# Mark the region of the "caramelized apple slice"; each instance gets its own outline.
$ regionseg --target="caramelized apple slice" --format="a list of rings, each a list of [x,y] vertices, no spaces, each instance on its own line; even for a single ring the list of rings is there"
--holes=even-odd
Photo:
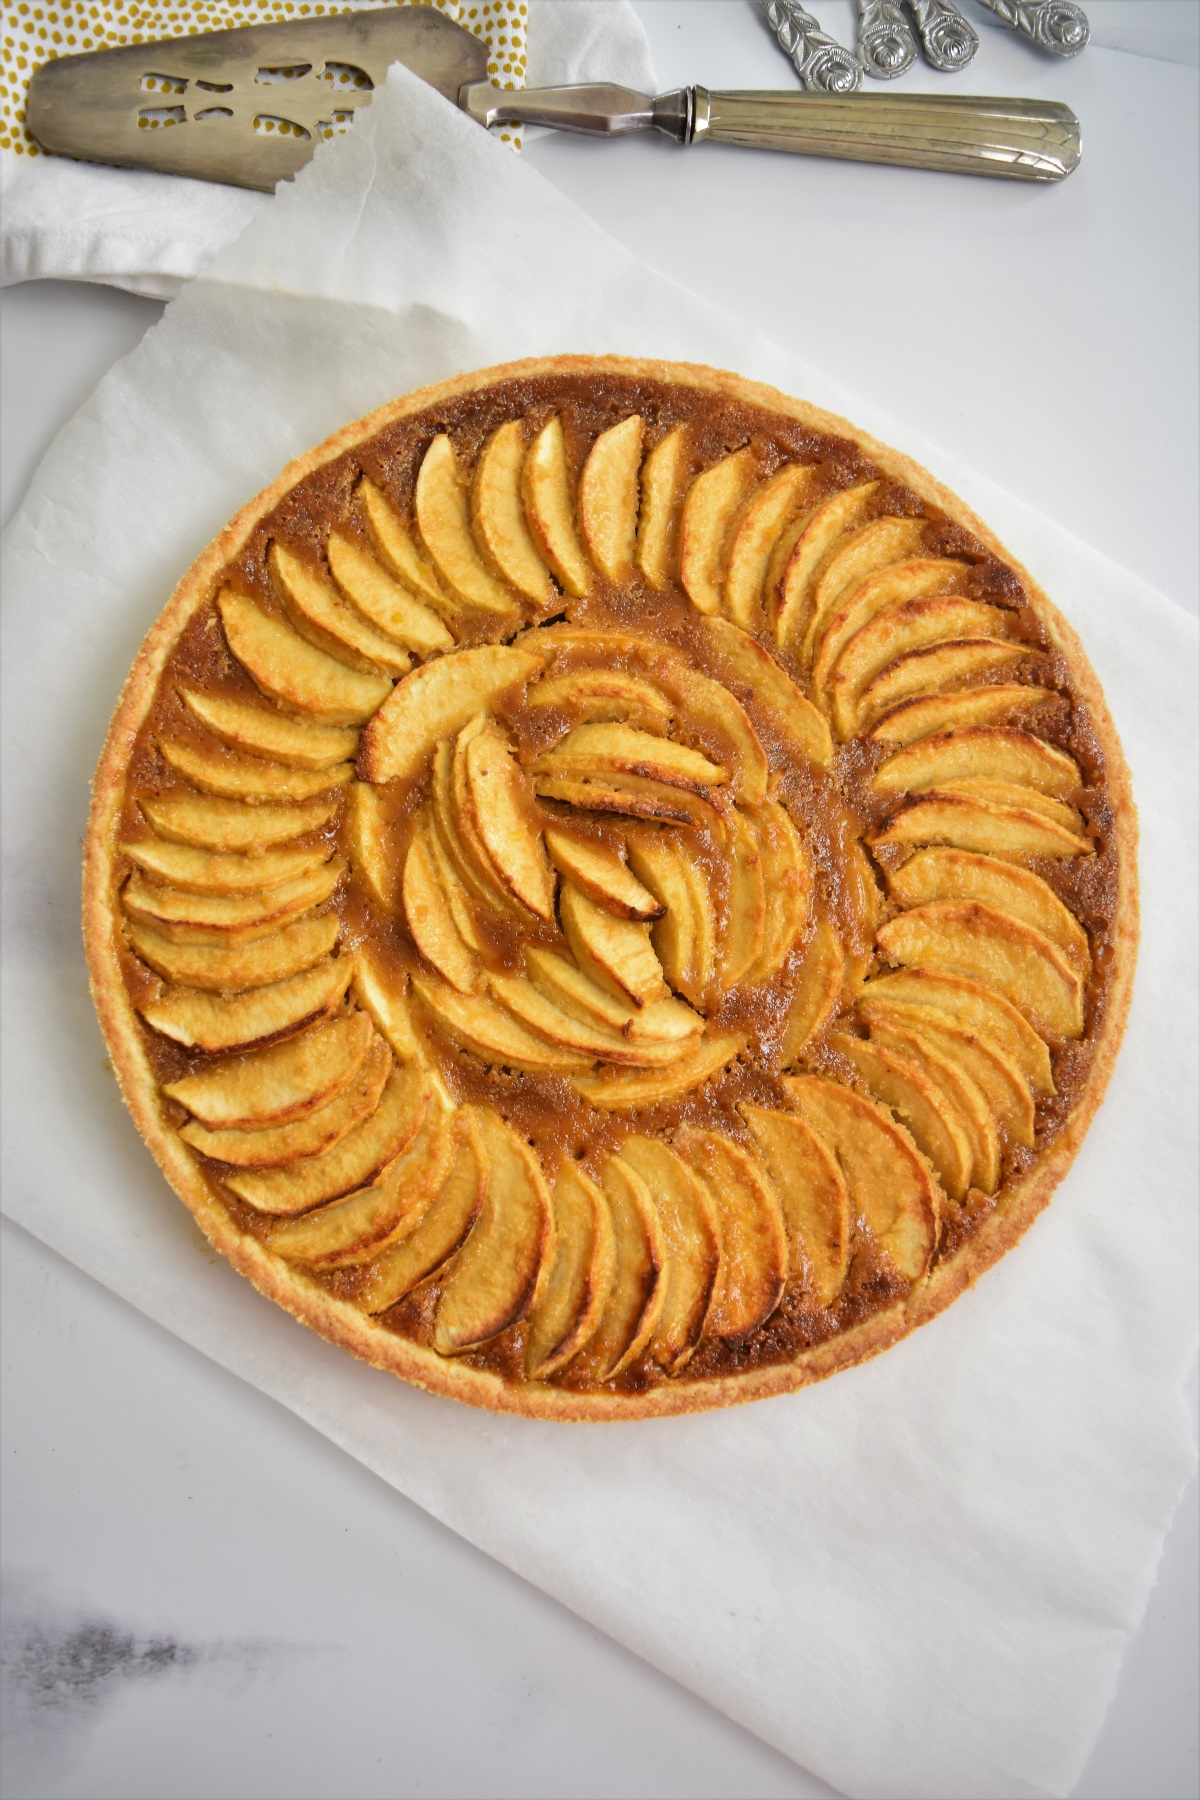
[[[409,778],[417,773],[438,741],[453,735],[477,713],[491,706],[507,689],[530,678],[541,666],[541,658],[529,651],[501,645],[484,645],[445,656],[414,670],[400,681],[363,733],[359,753],[359,777],[378,783]]]
[[[949,1016],[933,1008],[868,998],[860,1002],[860,1013],[875,1034],[882,1031],[924,1050],[932,1050],[960,1066],[984,1095],[994,1114],[1007,1128],[1016,1141],[1031,1149],[1034,1144],[1035,1114],[1029,1081],[1012,1057],[993,1042],[975,1034]]]
[[[552,774],[535,774],[535,791],[541,798],[559,801],[582,810],[680,824],[717,822],[716,807],[685,790],[656,781],[631,776],[587,778]]]
[[[443,1356],[457,1354],[488,1341],[529,1314],[535,1302],[543,1260],[550,1247],[552,1221],[549,1193],[535,1152],[494,1112],[482,1107],[474,1113],[489,1166],[488,1189],[477,1221],[444,1276],[434,1331],[434,1349]]]
[[[908,1006],[921,1006],[932,1010],[1002,1050],[1017,1065],[1036,1092],[1051,1096],[1055,1091],[1049,1053],[1045,1043],[1017,1008],[994,988],[970,978],[924,968],[907,968],[873,978],[861,988],[861,1003],[868,1004],[880,999]]]
[[[708,1010],[716,974],[716,948],[717,922],[711,889],[706,871],[684,834],[680,834],[678,846],[684,882],[689,894],[694,930],[692,961],[689,979],[682,990],[686,998],[701,1011]]]
[[[562,888],[559,907],[562,927],[578,964],[601,986],[638,1007],[665,996],[667,992],[660,963],[651,946],[648,925],[613,917],[567,881]]]
[[[823,914],[818,917],[815,930],[801,965],[799,979],[791,1000],[781,1048],[782,1066],[793,1067],[808,1044],[833,1016],[842,994],[844,965],[843,947],[828,919]]]
[[[686,878],[683,858],[676,838],[653,832],[629,838],[630,863],[658,901],[660,915],[652,930],[651,940],[671,988],[688,995],[698,984],[697,949],[697,926],[693,888]]]
[[[212,992],[261,987],[278,983],[311,967],[330,953],[338,939],[341,926],[336,913],[301,917],[268,937],[230,947],[176,943],[136,921],[127,921],[126,930],[130,943],[139,957],[167,980],[178,985]]]
[[[821,635],[840,606],[873,575],[917,558],[924,531],[925,520],[884,516],[854,531],[842,541],[813,585],[807,621],[799,651],[801,662],[811,666]]]
[[[191,713],[226,745],[300,769],[323,770],[354,757],[359,736],[355,730],[304,723],[276,710],[218,695],[180,689],[179,695]]]
[[[471,500],[472,525],[477,542],[507,583],[540,606],[547,606],[556,598],[556,590],[526,522],[521,492],[522,468],[526,454],[522,422],[513,419],[495,431],[486,443],[476,471]]]
[[[918,1062],[940,1091],[949,1097],[966,1129],[972,1157],[971,1185],[986,1193],[994,1193],[999,1183],[999,1146],[994,1114],[985,1092],[975,1080],[962,1055],[948,1054],[930,1035],[894,1021],[883,1023],[877,1021],[871,1025],[871,1041],[881,1049],[897,1052]]]
[[[693,482],[684,501],[680,529],[680,582],[696,609],[705,614],[715,614],[721,611],[721,588],[725,572],[725,545],[738,514],[753,490],[760,470],[754,451],[747,447],[727,456],[698,476]]]
[[[517,765],[507,742],[497,726],[490,722],[467,745],[465,761],[469,799],[475,831],[508,893],[542,920],[554,919],[555,879],[527,790],[527,778]]]
[[[967,572],[965,565],[955,559],[918,559],[892,563],[860,582],[851,582],[823,616],[814,618],[812,630],[812,679],[815,694],[824,695],[833,666],[847,642],[879,613],[896,604],[921,597],[953,591]],[[913,521],[878,521],[883,525],[913,525]]]
[[[413,988],[438,1023],[453,1040],[489,1064],[538,1074],[567,1073],[591,1068],[597,1057],[555,1046],[518,1022],[509,1012],[485,995],[462,995],[443,983],[424,976],[413,976]]]
[[[286,1123],[309,1114],[339,1096],[350,1084],[366,1060],[374,1035],[369,1017],[356,1010],[330,1020],[272,1046],[221,1062],[163,1086],[166,1094],[186,1107],[202,1124],[215,1128]]]
[[[398,904],[397,879],[399,873],[393,852],[392,837],[381,796],[370,784],[356,781],[351,785],[341,826],[341,837],[351,869],[363,883],[374,902],[387,913],[395,912]]]
[[[1057,698],[1052,690],[1020,684],[1007,683],[908,700],[883,716],[867,735],[872,741],[886,745],[907,746],[927,737],[971,727],[1002,723],[1014,716],[1033,710]],[[922,656],[935,655],[939,652],[922,652]]]
[[[906,909],[941,900],[980,900],[998,910],[1014,915],[1049,939],[1085,975],[1091,966],[1090,947],[1086,931],[1044,880],[1031,871],[995,857],[950,849],[921,850],[888,876],[888,885],[893,898]]]
[[[426,845],[455,926],[465,945],[475,953],[481,950],[482,942],[468,895],[460,882],[454,860],[444,843],[436,806],[424,814],[427,826]]]
[[[300,802],[345,784],[353,777],[353,764],[343,763],[318,771],[298,769],[225,750],[208,750],[182,740],[163,739],[158,746],[168,764],[197,788],[218,798],[257,801]]]
[[[473,796],[467,755],[476,738],[488,733],[491,728],[489,717],[480,713],[463,728],[454,744],[450,775],[456,844],[466,859],[466,878],[468,889],[493,911],[527,921],[528,914],[495,864],[480,829],[478,813]]]
[[[599,435],[589,453],[580,479],[579,498],[580,522],[585,543],[594,563],[611,582],[625,581],[631,574],[636,543],[639,498],[639,475],[644,427],[641,416],[634,414]]]
[[[1028,786],[1047,796],[1062,797],[1083,786],[1083,777],[1073,758],[1026,732],[1014,728],[977,726],[926,738],[889,756],[879,767],[870,783],[874,792],[885,797],[942,786],[948,781],[966,778],[997,781]]]
[[[716,738],[719,748],[716,752],[727,775],[731,792],[751,805],[759,803],[766,795],[770,767],[764,749],[743,706],[723,685],[672,657],[661,670],[660,679],[677,703],[680,714],[697,733]]]
[[[899,705],[917,697],[931,697],[951,693],[960,683],[1003,670],[1040,654],[1024,641],[984,637],[939,643],[899,655],[866,683],[858,704],[858,728],[865,728]]]
[[[366,946],[360,948],[352,959],[353,997],[366,1011],[401,1063],[426,1061],[425,1047],[414,1027],[405,987],[378,964]]]
[[[555,416],[542,428],[526,453],[520,479],[526,519],[535,542],[566,592],[579,597],[587,593],[590,582],[590,569],[576,531],[572,490],[561,418]]]
[[[570,880],[590,899],[618,917],[642,921],[655,920],[663,915],[664,906],[635,876],[616,852],[605,844],[561,831],[546,829],[545,842],[553,862],[563,876]]]
[[[439,615],[453,624],[458,614],[458,605],[442,586],[433,567],[421,554],[400,517],[381,492],[370,480],[365,477],[360,482],[357,491],[374,550],[384,568],[399,583],[416,597],[429,604]]]
[[[669,1065],[686,1052],[686,1043],[676,1039],[658,1042],[642,1038],[634,1040],[605,1024],[583,1020],[563,1009],[532,985],[518,978],[492,975],[489,982],[492,994],[516,1020],[554,1047],[576,1052],[592,1060],[608,1061],[616,1065],[655,1068]]]
[[[873,481],[836,493],[815,509],[792,545],[786,564],[780,573],[776,592],[767,597],[774,610],[773,622],[777,641],[781,646],[795,646],[802,643],[810,621],[814,585],[829,560],[841,546],[846,535],[859,523],[879,484]]]
[[[461,745],[444,740],[436,746],[432,762],[432,810],[435,829],[431,841],[441,847],[443,861],[451,866],[454,879],[446,884],[447,896],[452,896],[457,885],[464,903],[469,897],[493,913],[513,911],[474,831],[473,816],[462,817],[466,799],[466,778],[465,757],[457,753]],[[455,908],[455,917],[465,942],[479,949],[478,934],[463,921],[461,908]]]
[[[156,832],[167,840],[214,852],[242,852],[258,854],[324,827],[333,819],[339,803],[337,795],[297,805],[251,805],[237,801],[178,792],[159,799],[140,799],[140,808]]]
[[[703,1181],[713,1202],[718,1222],[721,1244],[720,1264],[704,1327],[706,1336],[740,1339],[749,1336],[771,1317],[783,1296],[790,1254],[779,1197],[760,1164],[747,1151],[715,1131],[690,1127],[681,1132],[676,1145],[682,1157]]]
[[[788,464],[762,485],[746,506],[734,530],[729,547],[728,568],[724,586],[724,611],[736,625],[752,631],[764,617],[764,586],[772,552],[781,533],[802,508],[818,474],[816,466]]]
[[[1011,915],[977,901],[939,901],[904,912],[881,928],[876,940],[881,954],[888,963],[928,967],[977,979],[993,987],[1019,1008],[1042,1035],[1072,1039],[1082,1035],[1084,981],[1078,969],[1040,932]]]
[[[424,1217],[451,1168],[454,1146],[447,1107],[436,1096],[429,1106],[418,1135],[371,1186],[302,1217],[287,1219],[273,1229],[267,1241],[270,1249],[285,1259],[323,1270],[365,1263],[409,1235]]]
[[[630,775],[705,794],[708,789],[725,784],[728,773],[685,744],[638,731],[624,724],[588,724],[575,727],[554,750],[537,759],[533,766],[536,772],[578,778],[598,774]]]
[[[201,893],[148,882],[135,873],[122,889],[122,903],[127,915],[147,923],[173,942],[204,944],[245,944],[274,932],[283,924],[329,899],[347,872],[341,859],[334,859],[268,891],[228,894]]]
[[[525,1356],[525,1373],[530,1380],[548,1380],[590,1342],[598,1329],[612,1293],[616,1273],[617,1245],[609,1204],[602,1189],[569,1160],[561,1164],[551,1196],[553,1220],[553,1251],[545,1286],[531,1313]]]
[[[650,1355],[667,1373],[676,1374],[686,1365],[701,1337],[720,1263],[720,1234],[716,1209],[706,1187],[682,1159],[661,1139],[631,1136],[622,1146],[621,1159],[640,1176],[651,1196],[661,1226],[666,1252],[666,1291],[658,1324],[649,1342]]]
[[[332,575],[342,594],[373,629],[423,658],[453,647],[454,639],[434,609],[418,599],[390,575],[380,562],[351,538],[337,531],[331,533],[327,545],[327,557]]]
[[[332,1100],[292,1122],[247,1129],[206,1127],[193,1120],[180,1127],[180,1136],[194,1149],[209,1157],[240,1168],[260,1169],[276,1167],[326,1152],[345,1138],[352,1129],[376,1109],[393,1063],[389,1048],[376,1036],[366,1056],[350,1083]]]
[[[1025,784],[982,776],[964,776],[945,779],[935,787],[924,790],[929,796],[942,798],[960,796],[1013,811],[1022,811],[1058,827],[1068,834],[1082,834],[1083,820],[1076,808]]]
[[[763,956],[767,905],[763,855],[758,836],[739,810],[734,812],[731,822],[728,874],[727,921],[721,949],[720,970],[722,987],[726,992],[735,987]]]
[[[798,934],[807,922],[812,888],[811,869],[788,810],[776,802],[767,802],[752,822],[762,861],[765,904],[763,945],[761,953],[745,980],[757,986],[771,979],[781,968]]]
[[[641,473],[641,500],[636,557],[638,569],[652,587],[661,588],[675,575],[677,564],[677,502],[686,476],[687,462],[687,440],[685,427],[679,426],[668,433],[646,457]]]
[[[321,1019],[340,1004],[350,980],[350,962],[328,960],[276,984],[226,996],[185,988],[166,987],[157,997],[138,1002],[138,1010],[152,1028],[176,1042],[212,1053],[239,1051],[286,1038]]]
[[[901,1276],[913,1283],[926,1274],[936,1242],[943,1194],[930,1168],[907,1132],[884,1108],[836,1082],[815,1076],[785,1077],[790,1102],[837,1161],[847,1185],[851,1215],[863,1218],[869,1230]]]
[[[151,836],[120,845],[120,853],[128,857],[139,869],[177,889],[185,889],[200,894],[233,896],[276,887],[316,871],[328,858],[328,846],[322,844],[306,849],[281,849],[253,855],[220,855]]]
[[[257,1210],[275,1216],[294,1216],[347,1194],[368,1183],[413,1141],[424,1123],[430,1100],[430,1087],[422,1071],[414,1065],[393,1065],[376,1109],[330,1150],[280,1168],[244,1171],[225,1178],[225,1185]]]
[[[833,1040],[833,1047],[843,1054],[857,1070],[869,1090],[901,1119],[919,1148],[929,1160],[947,1194],[962,1202],[971,1183],[973,1160],[972,1147],[965,1124],[953,1102],[920,1061],[900,1051],[843,1035]]]
[[[282,620],[265,612],[253,599],[226,588],[217,599],[228,647],[264,694],[329,726],[358,725],[373,715],[392,690],[387,676],[357,671],[312,645]]]
[[[296,631],[309,642],[351,667],[367,673],[402,674],[411,667],[411,658],[401,646],[365,620],[356,610],[344,604],[338,591],[277,540],[270,545],[268,560],[277,592]]]
[[[863,698],[876,677],[891,664],[923,650],[959,642],[995,642],[1005,636],[1006,620],[1000,608],[952,595],[932,595],[885,608],[850,638],[831,667],[826,687],[836,735],[844,741],[853,735],[870,718]],[[994,661],[991,649],[986,654]]]
[[[835,1158],[799,1115],[765,1109],[742,1101],[737,1109],[754,1137],[768,1174],[778,1194],[792,1250],[792,1270],[810,1274],[812,1291],[820,1306],[831,1306],[843,1284],[849,1267],[852,1225],[847,1186]]]
[[[417,479],[414,499],[417,524],[423,544],[441,579],[462,602],[473,609],[502,618],[517,616],[517,601],[509,586],[495,578],[482,560],[471,536],[467,493],[460,476],[455,452],[448,435],[435,436],[424,456]]]
[[[875,845],[944,845],[967,851],[1019,859],[1035,857],[1067,858],[1094,853],[1092,843],[1077,831],[1026,806],[1005,806],[976,794],[936,792],[907,803],[894,814],[884,830],[873,838]]]
[[[545,677],[530,689],[526,703],[534,708],[556,707],[567,713],[573,723],[594,722],[623,722],[645,731],[665,733],[674,721],[674,711],[659,691],[648,682],[618,670],[578,670]]]
[[[463,938],[456,924],[430,843],[431,829],[427,824],[414,832],[405,860],[402,892],[405,917],[418,950],[460,993],[482,992],[484,981],[482,966],[476,952]]]
[[[379,1253],[355,1299],[364,1310],[374,1315],[386,1311],[444,1263],[460,1247],[479,1215],[487,1189],[488,1164],[478,1126],[470,1109],[460,1109],[454,1114],[450,1132],[452,1160],[448,1174],[409,1233]]]
[[[604,1071],[597,1075],[574,1077],[572,1085],[592,1105],[602,1111],[622,1111],[648,1108],[669,1100],[682,1093],[691,1093],[734,1060],[745,1046],[747,1040],[744,1033],[707,1034],[695,1047],[665,1070]]]
[[[600,1322],[584,1356],[591,1379],[599,1384],[612,1379],[640,1355],[661,1319],[667,1289],[666,1244],[654,1202],[645,1182],[621,1156],[608,1156],[601,1167],[601,1183],[612,1224],[615,1254],[613,1279]]]
[[[741,692],[754,720],[781,742],[789,760],[813,761],[825,767],[833,754],[828,725],[816,707],[800,693],[792,681],[754,637],[723,619],[711,618],[704,621],[705,636],[719,666],[723,680]]]
[[[529,948],[525,953],[527,973],[534,987],[560,1008],[581,1021],[607,1025],[634,1044],[642,1040],[673,1042],[686,1046],[686,1040],[702,1035],[705,1021],[675,998],[659,999],[637,1009],[596,984],[574,964],[547,949]]]

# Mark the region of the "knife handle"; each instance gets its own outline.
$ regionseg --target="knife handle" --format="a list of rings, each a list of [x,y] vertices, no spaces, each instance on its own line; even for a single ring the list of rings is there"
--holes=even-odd
[[[696,87],[688,142],[713,141],[814,156],[1034,181],[1061,181],[1077,166],[1081,152],[1080,127],[1074,113],[1064,104],[1040,100],[922,95],[840,95],[763,91],[714,92]]]

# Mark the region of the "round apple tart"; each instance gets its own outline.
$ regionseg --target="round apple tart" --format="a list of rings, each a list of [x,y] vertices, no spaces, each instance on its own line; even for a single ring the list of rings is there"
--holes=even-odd
[[[943,1308],[1022,1235],[1073,1157],[1106,1085],[1127,1009],[1136,941],[1135,823],[1124,762],[1097,683],[1069,626],[978,520],[920,468],[838,419],[736,376],[685,365],[563,357],[475,373],[407,397],[336,434],[249,504],[190,569],[147,639],[119,704],[96,780],[85,872],[85,926],[95,997],[125,1098],[161,1167],[213,1243],[261,1290],[327,1338],[425,1388],[487,1407],[556,1419],[624,1419],[696,1410],[790,1390],[877,1353]]]

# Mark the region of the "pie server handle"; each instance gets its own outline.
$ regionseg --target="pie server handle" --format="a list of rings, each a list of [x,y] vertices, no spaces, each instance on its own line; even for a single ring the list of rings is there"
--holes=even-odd
[[[598,85],[504,93],[483,82],[464,87],[457,96],[460,107],[481,124],[511,123],[536,124],[584,134],[610,136],[654,128],[685,144],[710,141],[798,154],[1032,181],[1062,180],[1076,168],[1081,154],[1080,124],[1071,109],[1058,102],[1018,98],[796,93],[792,91],[711,91],[699,85],[654,97],[616,86]]]

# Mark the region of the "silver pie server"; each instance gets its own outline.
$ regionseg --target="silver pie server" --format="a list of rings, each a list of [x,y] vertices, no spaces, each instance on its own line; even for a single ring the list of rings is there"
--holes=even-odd
[[[480,125],[533,124],[604,138],[653,129],[684,145],[711,142],[834,158],[1044,182],[1064,179],[1080,161],[1080,131],[1075,114],[1061,103],[1021,99],[710,90],[696,85],[653,97],[608,84],[507,92],[487,81],[487,46],[431,7],[416,6],[208,33],[57,59],[42,66],[30,81],[27,125],[42,148],[55,154],[268,190],[308,162],[319,140],[347,128],[396,60],[429,83]]]

